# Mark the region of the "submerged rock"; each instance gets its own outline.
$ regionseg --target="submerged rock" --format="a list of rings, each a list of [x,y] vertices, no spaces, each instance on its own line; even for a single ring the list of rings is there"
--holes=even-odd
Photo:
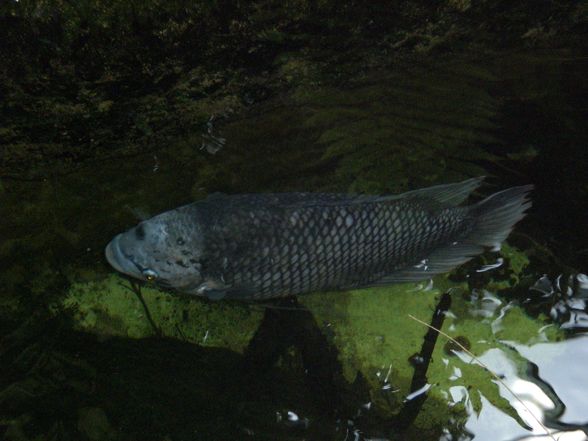
[[[77,329],[106,337],[119,336],[123,337],[140,338],[156,335],[171,337],[204,346],[228,348],[242,353],[258,326],[263,315],[261,309],[254,309],[245,304],[223,302],[215,303],[173,295],[148,287],[141,287],[141,293],[152,320],[151,324],[146,311],[138,297],[132,290],[128,281],[117,276],[113,275],[100,281],[72,284],[63,302],[63,306],[71,311]]]
[[[443,336],[439,337],[426,374],[427,386],[419,391],[411,391],[411,383],[415,367],[415,352],[421,345],[428,328],[412,319],[409,314],[429,323],[442,292],[450,290],[453,301],[451,309],[447,312],[442,330],[457,340],[476,356],[488,358],[493,351],[499,351],[514,367],[519,376],[526,377],[527,361],[510,347],[512,343],[531,344],[559,339],[561,335],[557,328],[548,325],[548,317],[530,318],[519,305],[492,293],[493,288],[505,292],[516,284],[526,266],[524,254],[512,247],[507,247],[502,258],[515,263],[506,269],[507,277],[490,278],[486,288],[475,289],[467,296],[462,294],[470,291],[465,283],[451,282],[444,277],[436,278],[432,284],[398,285],[339,293],[325,293],[302,297],[301,302],[311,310],[330,335],[330,339],[339,351],[339,358],[347,381],[352,384],[359,376],[365,379],[370,391],[370,412],[389,418],[397,417],[406,403],[425,391],[428,396],[409,431],[422,431],[434,436],[450,420],[466,422],[469,413],[481,411],[483,400],[487,400],[520,423],[520,418],[513,404],[516,400],[506,391],[499,388],[496,377],[468,353]],[[495,375],[502,376],[501,372],[493,365]],[[466,392],[455,396],[456,388]]]

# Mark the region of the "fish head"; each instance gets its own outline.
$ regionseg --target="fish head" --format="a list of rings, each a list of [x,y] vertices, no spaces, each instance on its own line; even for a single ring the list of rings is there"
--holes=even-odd
[[[201,264],[202,236],[197,225],[186,210],[176,209],[159,215],[141,222],[129,230],[114,237],[107,246],[105,250],[106,259],[113,268],[122,273],[136,279],[154,283],[164,288],[187,292],[202,282]]]

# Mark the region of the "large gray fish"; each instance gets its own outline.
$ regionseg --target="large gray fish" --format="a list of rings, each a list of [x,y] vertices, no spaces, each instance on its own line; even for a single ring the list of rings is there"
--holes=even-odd
[[[152,281],[163,287],[210,298],[266,299],[323,290],[336,290],[429,279],[438,274],[447,272],[484,251],[486,247],[498,248],[531,204],[526,197],[532,186],[514,187],[494,194],[478,203],[468,206],[459,206],[481,182],[482,178],[473,178],[460,183],[441,185],[390,196],[372,196],[318,193],[302,193],[218,195],[158,215],[115,237],[106,248],[106,259],[116,270],[138,279]]]

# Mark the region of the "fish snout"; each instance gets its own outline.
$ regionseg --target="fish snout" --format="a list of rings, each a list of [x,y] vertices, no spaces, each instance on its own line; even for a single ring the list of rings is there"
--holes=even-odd
[[[105,248],[105,257],[109,264],[117,271],[136,278],[141,278],[141,276],[133,263],[125,254],[121,248],[120,242],[122,234],[120,234],[112,239]]]

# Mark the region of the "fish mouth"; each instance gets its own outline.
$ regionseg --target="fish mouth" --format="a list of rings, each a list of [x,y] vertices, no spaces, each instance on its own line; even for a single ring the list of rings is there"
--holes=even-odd
[[[109,264],[117,271],[136,278],[142,279],[142,275],[138,270],[136,266],[121,249],[120,244],[121,233],[112,239],[105,249],[105,257]]]

